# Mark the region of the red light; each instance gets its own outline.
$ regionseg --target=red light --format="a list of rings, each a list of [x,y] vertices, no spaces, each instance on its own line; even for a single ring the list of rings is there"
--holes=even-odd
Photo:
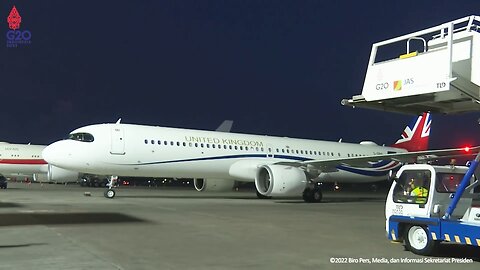
[[[470,147],[466,146],[465,148],[464,146],[464,151],[467,152],[471,151],[470,150]]]

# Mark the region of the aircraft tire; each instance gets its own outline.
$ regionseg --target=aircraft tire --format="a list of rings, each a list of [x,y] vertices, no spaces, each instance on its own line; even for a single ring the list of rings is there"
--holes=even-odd
[[[115,196],[115,191],[112,189],[107,189],[106,191],[105,189],[104,195],[106,198],[113,199]]]
[[[310,188],[306,188],[303,193],[303,200],[308,203],[318,203],[322,201],[323,195],[321,189],[317,186],[312,189]]]

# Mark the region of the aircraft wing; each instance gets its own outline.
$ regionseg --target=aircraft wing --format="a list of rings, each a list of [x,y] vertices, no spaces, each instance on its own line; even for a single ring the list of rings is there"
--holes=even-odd
[[[380,160],[390,160],[405,163],[413,162],[418,159],[425,161],[442,158],[447,158],[463,156],[472,156],[478,154],[480,151],[480,146],[476,146],[468,149],[468,151],[464,148],[458,148],[435,150],[431,150],[411,152],[395,153],[391,154],[375,155],[357,157],[335,158],[323,160],[312,160],[297,162],[280,162],[276,164],[295,166],[295,167],[312,166],[323,172],[332,172],[337,171],[337,166],[341,165],[345,165],[353,167],[369,167],[371,162],[376,162]]]

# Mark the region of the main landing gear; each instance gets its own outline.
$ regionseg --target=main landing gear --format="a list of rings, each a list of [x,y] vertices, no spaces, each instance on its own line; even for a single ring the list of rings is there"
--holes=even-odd
[[[316,184],[314,184],[314,186],[306,188],[303,193],[303,200],[308,203],[317,203],[322,201],[323,195],[320,186],[319,186]]]
[[[116,182],[118,178],[118,176],[111,176],[109,179],[107,186],[108,188],[106,191],[105,189],[104,196],[107,198],[111,199],[115,197],[115,192],[113,188],[113,187]]]

